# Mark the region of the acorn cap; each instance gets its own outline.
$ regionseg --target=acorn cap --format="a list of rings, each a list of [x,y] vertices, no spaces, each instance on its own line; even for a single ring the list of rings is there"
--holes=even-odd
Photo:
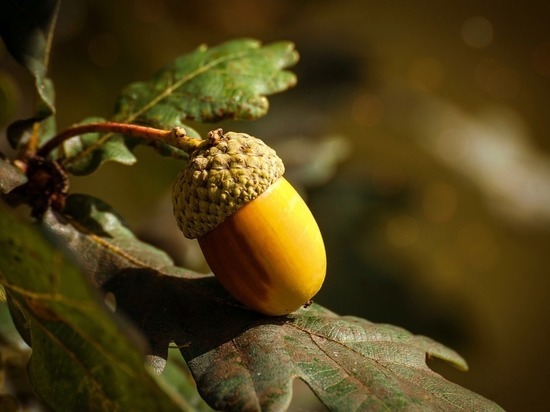
[[[229,216],[262,193],[284,173],[284,166],[282,161],[271,148],[259,139],[244,133],[229,132],[224,134],[221,128],[209,133],[208,138],[199,144],[197,150],[193,151],[186,166],[179,174],[173,188],[172,197],[174,212],[179,228],[187,238],[196,238],[202,236],[219,225]]]

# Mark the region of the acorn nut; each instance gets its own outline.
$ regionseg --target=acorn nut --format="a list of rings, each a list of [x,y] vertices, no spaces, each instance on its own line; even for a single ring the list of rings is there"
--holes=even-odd
[[[321,288],[326,272],[326,257],[324,245],[318,226],[308,207],[298,193],[283,176],[284,165],[273,149],[260,140],[247,134],[230,132],[224,133],[219,129],[209,133],[208,138],[200,143],[191,154],[187,165],[180,173],[173,187],[172,200],[177,224],[187,238],[197,238],[209,267],[220,282],[237,300],[252,309],[264,314],[276,316],[290,313],[309,301]]]

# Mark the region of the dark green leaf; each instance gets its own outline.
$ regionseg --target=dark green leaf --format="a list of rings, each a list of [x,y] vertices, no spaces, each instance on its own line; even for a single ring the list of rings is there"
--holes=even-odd
[[[179,159],[187,159],[188,155],[182,150],[161,142],[155,141],[148,141],[114,133],[86,133],[86,134],[75,136],[65,141],[56,151],[56,158],[64,167],[68,172],[77,175],[86,175],[91,173],[104,163],[108,161],[114,161],[126,165],[133,165],[137,160],[133,153],[133,149],[139,144],[145,144],[152,147],[163,156]],[[85,120],[79,124],[98,123],[106,122],[105,118],[93,117]]]
[[[10,312],[10,308],[6,300],[6,295],[4,289],[0,286],[0,393],[0,411],[17,411],[20,409],[15,405],[10,409],[3,404],[6,388],[12,394],[16,394],[20,398],[32,399],[39,404],[32,388],[28,382],[26,368],[31,352],[30,348],[24,342],[18,332],[19,328],[15,325]]]
[[[425,357],[436,357],[447,361],[461,369],[467,369],[464,360],[453,351],[425,337],[413,335],[399,327],[375,324],[362,319],[338,316],[316,304],[286,317],[265,317],[246,309],[225,292],[213,277],[199,275],[174,266],[167,257],[135,239],[109,207],[96,200],[81,196],[69,201],[73,216],[67,221],[47,217],[46,223],[50,232],[69,244],[76,257],[95,281],[116,297],[117,309],[134,322],[149,341],[151,365],[159,372],[164,368],[170,342],[174,342],[188,362],[202,396],[217,410],[283,410],[290,403],[293,379],[302,378],[330,410],[404,410],[414,408],[424,410],[501,410],[498,406],[484,398],[448,381],[428,368]]]
[[[0,194],[4,195],[10,193],[14,189],[22,184],[26,183],[27,179],[23,172],[11,164],[8,160],[0,158]]]
[[[100,200],[84,195],[72,195],[68,197],[65,210],[66,216],[50,212],[44,216],[42,226],[49,237],[72,253],[73,260],[79,265],[96,286],[102,285],[114,277],[121,276],[134,270],[155,270],[159,273],[168,274],[174,271],[190,280],[202,276],[192,272],[173,267],[173,262],[165,253],[135,238],[132,232],[125,226],[120,217],[112,208]],[[170,375],[166,380],[198,410],[207,410],[198,396],[193,382],[181,367],[176,365],[169,365]],[[163,340],[164,336],[159,340],[149,340],[151,350],[146,360],[158,374],[165,368],[170,340]],[[149,291],[140,290],[141,302],[137,305],[141,308],[147,308],[149,301]],[[159,307],[163,315],[162,323],[171,315],[162,311],[163,303]]]
[[[31,73],[35,80],[35,87],[38,98],[36,110],[32,117],[15,122],[8,128],[8,136],[10,143],[13,147],[19,147],[22,133],[34,124],[50,117],[55,112],[54,99],[54,89],[51,80],[47,78],[47,69],[51,44],[60,0],[27,0],[23,1],[5,0],[0,3],[0,34],[7,48],[17,61]],[[32,131],[36,134],[37,144],[41,144],[46,138],[51,137],[53,124],[49,124],[39,130]]]
[[[174,341],[187,361],[202,395],[215,410],[234,411],[285,410],[291,401],[293,379],[302,378],[330,410],[395,410],[494,411],[501,410],[496,404],[470,391],[448,381],[428,368],[425,357],[436,357],[447,361],[460,369],[466,369],[465,361],[453,351],[425,337],[415,336],[400,328],[351,317],[341,317],[317,305],[296,312],[287,317],[271,318],[258,315],[243,308],[228,296],[212,278],[186,279],[174,273],[170,276],[160,276],[158,270],[132,270],[113,278],[105,287],[117,296],[117,309],[123,311],[138,324],[151,341],[160,342]],[[143,289],[149,291],[146,305],[137,305]]]
[[[131,230],[126,227],[117,213],[108,205],[98,199],[84,195],[73,194],[67,198],[65,212],[69,218],[60,214],[50,212],[45,215],[42,223],[45,230],[62,247],[68,245],[73,257],[83,270],[96,286],[100,286],[120,271],[129,268],[149,268],[160,269],[173,265],[172,260],[163,252],[151,246],[136,239]]]
[[[0,285],[0,347],[9,348],[15,353],[23,354],[29,351],[29,349],[22,340],[20,335],[10,313],[9,307],[5,290]],[[0,358],[0,365],[4,359]]]
[[[67,198],[65,211],[66,215],[49,212],[43,218],[42,226],[48,236],[58,243],[60,248],[66,248],[68,253],[72,254],[73,260],[79,265],[95,286],[101,286],[114,277],[141,270],[150,271],[160,274],[168,274],[175,271],[181,276],[191,279],[204,276],[193,272],[174,267],[173,262],[164,252],[138,240],[124,224],[119,216],[110,206],[99,200],[85,195],[72,195]],[[164,369],[169,340],[165,340],[163,336],[161,340],[151,340],[150,343],[154,357],[150,359],[151,366],[159,373]],[[141,301],[138,305],[140,309],[148,306],[149,293],[143,293],[144,289],[140,291]],[[170,314],[163,313],[163,317]]]
[[[170,411],[188,408],[182,399],[176,398],[164,390],[157,380],[144,366],[143,346],[139,336],[119,320],[99,301],[97,292],[91,288],[79,272],[58,249],[52,248],[31,226],[15,219],[0,203],[0,282],[28,321],[32,344],[32,356],[29,363],[29,372],[34,388],[45,401],[58,411],[95,410],[161,410]]]
[[[75,136],[65,141],[59,148],[57,152],[57,158],[66,159],[73,159],[70,162],[64,161],[63,164],[66,170],[75,175],[85,175],[92,172],[105,162],[110,161],[115,161],[122,164],[129,165],[134,164],[137,160],[131,150],[128,138],[118,134],[113,134],[107,135],[99,133],[90,133],[79,136]],[[93,117],[85,120],[81,124],[100,122],[104,122],[106,119]]]

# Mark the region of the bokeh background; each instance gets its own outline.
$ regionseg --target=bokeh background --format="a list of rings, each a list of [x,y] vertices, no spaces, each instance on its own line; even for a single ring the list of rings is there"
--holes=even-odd
[[[524,411],[547,410],[550,368],[548,305],[550,294],[550,25],[550,3],[545,1],[345,1],[235,0],[230,2],[159,0],[71,0],[62,3],[51,60],[51,72],[56,88],[59,129],[92,115],[110,117],[118,91],[130,82],[148,79],[160,66],[206,42],[212,46],[235,37],[253,37],[263,41],[293,40],[302,57],[295,69],[300,83],[291,91],[272,97],[269,115],[254,123],[228,122],[221,126],[255,134],[274,146],[289,166],[288,176],[307,198],[324,234],[329,262],[328,280],[316,300],[336,312],[399,325],[415,333],[428,335],[459,351],[467,360],[471,370],[464,374],[435,361],[432,365],[449,379],[493,400],[508,410]],[[142,237],[167,249],[179,264],[206,271],[196,244],[184,241],[173,224],[169,202],[170,185],[181,165],[143,148],[136,150],[140,162],[132,168],[110,163],[92,176],[72,179],[72,191],[93,194],[113,205]],[[32,113],[32,82],[0,45],[0,126]],[[315,409],[302,403],[299,410]]]

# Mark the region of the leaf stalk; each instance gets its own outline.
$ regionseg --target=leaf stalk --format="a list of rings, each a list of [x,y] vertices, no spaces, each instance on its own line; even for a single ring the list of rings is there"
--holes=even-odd
[[[203,140],[192,138],[186,135],[185,129],[181,127],[176,127],[170,130],[158,129],[146,126],[125,123],[107,122],[80,124],[69,127],[49,140],[37,150],[36,154],[40,157],[46,157],[56,148],[70,138],[81,135],[91,133],[117,133],[132,137],[148,140],[162,142],[182,150],[189,154],[199,147]]]

